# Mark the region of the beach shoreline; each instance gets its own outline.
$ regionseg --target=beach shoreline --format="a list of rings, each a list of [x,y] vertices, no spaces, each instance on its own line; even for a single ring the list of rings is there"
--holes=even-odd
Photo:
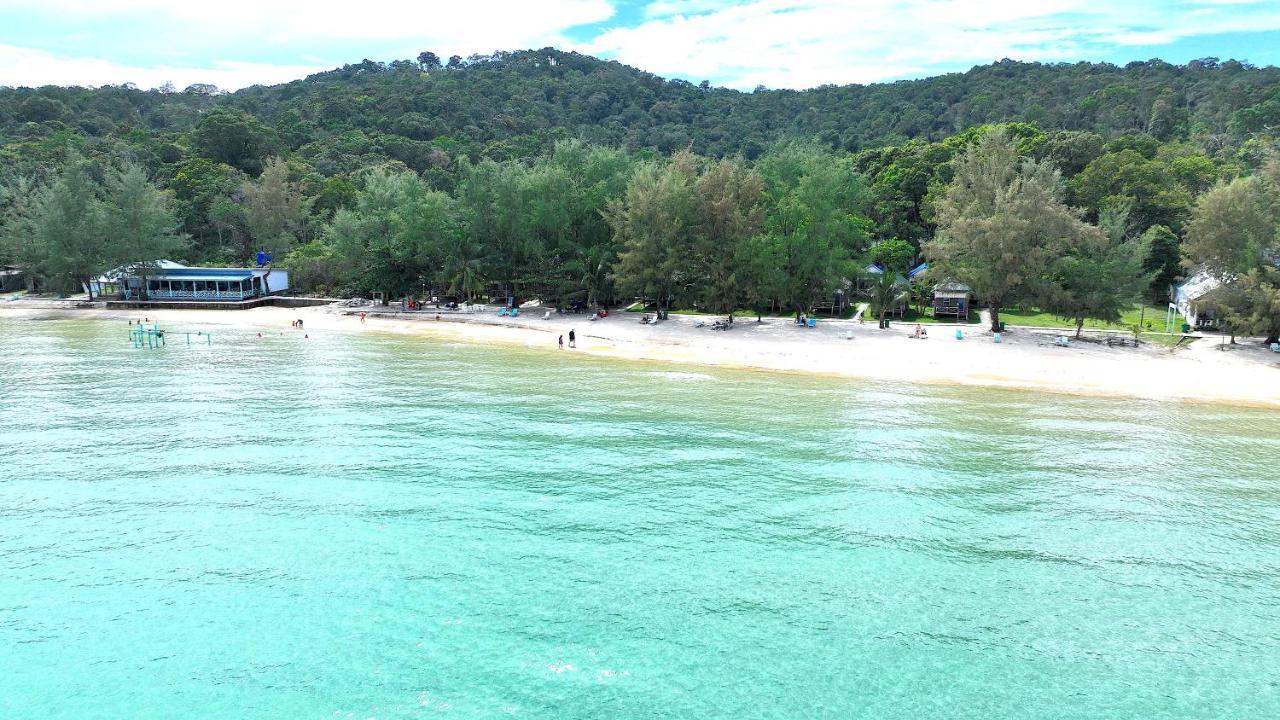
[[[1011,389],[1076,395],[1280,408],[1280,356],[1258,345],[1239,345],[1223,353],[1213,341],[1203,340],[1175,350],[1153,344],[1123,348],[1080,342],[1062,348],[1053,343],[1059,332],[1012,328],[998,344],[981,327],[964,326],[965,338],[958,341],[951,326],[926,326],[933,334],[926,340],[910,338],[914,325],[905,324],[885,330],[852,321],[820,320],[816,328],[799,327],[787,318],[739,318],[728,332],[712,331],[709,317],[677,316],[655,326],[641,325],[637,314],[620,312],[594,322],[585,315],[554,315],[544,320],[541,309],[512,319],[488,313],[439,312],[397,313],[390,308],[320,306],[307,308],[264,307],[247,310],[120,310],[23,306],[12,302],[0,308],[0,319],[72,319],[126,322],[146,318],[176,332],[233,327],[302,333],[319,339],[329,332],[385,333],[492,346],[518,346],[550,353],[580,353],[596,357],[908,383]],[[558,349],[557,337],[576,330],[577,348]],[[304,321],[302,331],[291,325],[297,319]]]

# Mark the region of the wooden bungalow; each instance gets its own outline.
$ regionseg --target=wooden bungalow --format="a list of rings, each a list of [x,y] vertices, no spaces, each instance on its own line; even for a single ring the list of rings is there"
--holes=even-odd
[[[960,320],[967,319],[972,303],[972,292],[967,285],[955,282],[946,282],[935,287],[933,295],[933,309],[935,317],[946,316],[953,316]]]
[[[25,289],[27,284],[27,277],[24,271],[18,266],[6,265],[0,265],[0,292],[6,292],[19,291]]]

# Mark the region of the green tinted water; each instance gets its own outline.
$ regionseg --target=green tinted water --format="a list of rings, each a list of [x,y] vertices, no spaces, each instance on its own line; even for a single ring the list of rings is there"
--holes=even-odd
[[[310,340],[216,329],[214,345],[134,351],[123,324],[0,320],[0,718],[342,717],[781,718],[1154,718],[1275,717],[1280,706],[1280,417],[1267,411],[871,383],[606,362],[573,355],[322,333]]]

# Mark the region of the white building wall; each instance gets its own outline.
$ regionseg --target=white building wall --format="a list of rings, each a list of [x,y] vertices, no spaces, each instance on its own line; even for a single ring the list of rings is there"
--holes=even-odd
[[[255,279],[255,283],[260,285],[262,282],[262,278],[266,277],[266,286],[270,294],[279,294],[289,288],[289,283],[288,270],[281,268],[254,268],[252,271]]]

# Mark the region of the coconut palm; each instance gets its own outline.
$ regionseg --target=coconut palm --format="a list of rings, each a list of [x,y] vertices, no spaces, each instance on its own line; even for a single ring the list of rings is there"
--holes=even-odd
[[[459,241],[447,258],[444,270],[444,276],[449,285],[449,293],[456,296],[462,296],[469,302],[485,288],[484,269],[486,259],[480,245],[464,240]]]
[[[870,305],[873,313],[877,316],[880,328],[885,328],[885,317],[895,304],[904,300],[907,296],[909,289],[905,281],[894,273],[886,269],[880,273],[873,286]]]

